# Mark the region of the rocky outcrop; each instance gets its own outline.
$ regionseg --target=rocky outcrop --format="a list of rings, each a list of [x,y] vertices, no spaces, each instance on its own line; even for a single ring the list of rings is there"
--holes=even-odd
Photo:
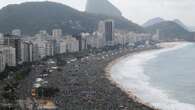
[[[86,8],[86,12],[97,14],[101,14],[111,16],[120,16],[122,15],[119,9],[118,9],[107,0],[88,0],[87,3]]]

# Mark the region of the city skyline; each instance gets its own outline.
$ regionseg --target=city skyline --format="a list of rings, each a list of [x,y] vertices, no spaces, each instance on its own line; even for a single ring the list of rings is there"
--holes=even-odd
[[[195,1],[191,0],[183,1],[185,0],[176,1],[178,0],[130,0],[132,1],[127,0],[123,0],[122,2],[118,0],[109,0],[110,2],[120,9],[123,15],[123,16],[136,23],[140,24],[140,25],[144,23],[148,20],[156,17],[160,17],[165,19],[168,20],[179,19],[187,25],[190,26],[195,26],[195,22],[193,22],[193,19],[195,19],[195,15],[193,14],[194,4],[195,6]],[[84,11],[85,9],[85,5],[87,0],[65,0],[67,1],[59,0],[48,0],[51,1],[61,3],[72,7],[81,11]],[[16,4],[24,2],[37,1],[46,1],[44,0],[2,0],[0,4],[0,8],[1,8],[9,4]]]

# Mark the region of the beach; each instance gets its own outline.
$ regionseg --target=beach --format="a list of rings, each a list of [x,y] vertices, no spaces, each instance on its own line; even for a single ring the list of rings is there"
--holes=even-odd
[[[145,50],[146,49],[134,50],[130,50],[124,50],[117,51],[118,53],[112,56],[112,51],[105,54],[103,58],[104,59],[100,59],[99,60],[100,56],[94,56],[88,57],[84,61],[77,61],[73,63],[67,65],[63,67],[63,73],[61,72],[57,72],[49,77],[48,80],[49,81],[51,86],[54,86],[60,88],[60,92],[57,96],[53,97],[56,102],[58,107],[62,110],[66,109],[71,110],[75,110],[79,109],[84,110],[154,110],[153,108],[149,106],[134,100],[134,98],[130,97],[123,91],[109,80],[106,75],[105,68],[111,61],[127,54]],[[75,70],[75,65],[77,68],[77,70]]]
[[[139,57],[139,55],[144,55],[145,57],[137,58],[141,61],[150,59],[154,57],[148,56],[146,55],[152,52],[156,52],[156,54],[166,51],[170,51],[176,49],[180,47],[180,45],[185,45],[185,43],[179,42],[174,42],[170,43],[160,43],[158,47],[153,46],[148,48],[126,49],[112,50],[98,54],[92,55],[88,55],[82,58],[83,59],[78,59],[64,65],[59,66],[60,71],[54,71],[49,74],[47,78],[44,79],[48,81],[48,87],[54,87],[59,89],[59,93],[56,94],[52,99],[55,103],[59,110],[157,110],[155,106],[139,97],[136,93],[136,89],[138,85],[131,85],[130,87],[122,85],[118,78],[120,79],[122,75],[121,75],[119,70],[114,70],[116,75],[115,74],[113,78],[113,72],[112,68],[125,67],[125,65],[119,65],[125,60],[129,59],[138,59],[135,57]],[[21,97],[27,97],[32,93],[29,91],[32,86],[32,80],[34,80],[40,72],[47,68],[47,65],[40,66],[35,67],[30,74],[24,81],[25,83],[21,82],[21,87],[19,91]],[[134,79],[132,81],[136,84],[137,81],[142,83],[146,83],[138,79],[146,78],[147,81],[147,76],[142,76],[139,66],[133,69]],[[134,60],[131,66],[138,65]],[[136,75],[139,70],[141,74]],[[129,76],[133,76],[130,73]]]
[[[155,110],[155,109],[145,104],[139,102],[133,98],[129,97],[127,93],[123,91],[109,80],[106,73],[105,69],[109,63],[123,56],[143,51],[153,49],[157,49],[154,45],[149,48],[131,49],[125,49],[127,48],[116,50],[112,50],[105,52],[93,55],[88,55],[80,59],[75,60],[69,63],[59,66],[60,71],[56,70],[52,72],[44,79],[48,81],[48,87],[54,87],[59,89],[59,92],[55,96],[50,98],[54,101],[59,110]],[[20,97],[24,98],[30,96],[31,92],[30,90],[33,85],[33,81],[36,77],[40,75],[41,71],[44,71],[44,68],[48,68],[48,65],[35,65],[34,68],[26,79],[20,83],[20,88],[18,91]]]
[[[139,102],[151,107],[166,110],[174,110],[177,108],[176,101],[170,100],[169,100],[167,95],[163,92],[157,88],[153,88],[149,82],[150,78],[150,77],[143,73],[146,71],[143,69],[143,65],[148,61],[157,57],[159,54],[164,53],[182,48],[190,44],[186,42],[167,42],[165,43],[161,43],[158,45],[162,48],[161,49],[155,50],[150,50],[128,54],[115,60],[114,60],[110,63],[109,64],[106,69],[107,73],[107,77],[109,80],[123,91],[127,93],[129,97]],[[173,107],[171,107],[171,108],[165,104],[171,105],[172,103]],[[193,110],[191,106],[186,110]],[[164,108],[161,106],[165,106]],[[168,101],[165,103],[163,102]],[[165,99],[166,96],[167,99]],[[182,108],[181,105],[180,108]],[[144,92],[147,91],[149,92]]]

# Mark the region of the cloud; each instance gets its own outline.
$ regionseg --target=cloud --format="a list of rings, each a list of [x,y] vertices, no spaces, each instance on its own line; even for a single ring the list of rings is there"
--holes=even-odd
[[[195,9],[195,0],[110,0],[110,2],[111,2],[120,9],[123,13],[123,15],[131,20],[140,24],[142,24],[148,20],[149,19],[156,17],[161,17],[170,20],[177,18],[183,21],[184,21],[185,24],[190,25],[195,25],[194,18],[195,20],[195,14],[193,14]]]

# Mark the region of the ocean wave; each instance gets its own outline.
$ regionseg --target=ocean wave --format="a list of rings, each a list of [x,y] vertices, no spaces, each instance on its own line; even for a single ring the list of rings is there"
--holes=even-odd
[[[110,70],[111,74],[111,79],[117,83],[122,89],[128,92],[129,91],[130,91],[135,95],[146,103],[150,103],[153,106],[160,109],[165,110],[195,110],[195,105],[179,102],[178,100],[170,98],[166,92],[166,91],[163,90],[159,88],[153,87],[150,83],[150,77],[144,74],[144,70],[143,67],[146,62],[156,57],[160,54],[162,53],[171,51],[179,49],[189,45],[191,43],[181,43],[183,44],[170,48],[165,48],[163,49],[146,52],[144,52],[132,55],[129,56],[120,60],[112,66]]]

